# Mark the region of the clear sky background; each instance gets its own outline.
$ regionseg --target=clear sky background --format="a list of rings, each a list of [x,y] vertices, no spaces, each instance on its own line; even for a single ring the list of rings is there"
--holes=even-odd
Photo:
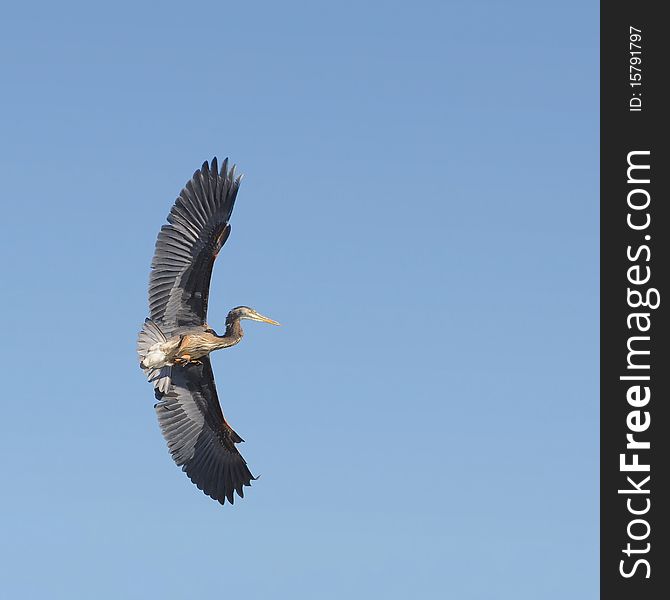
[[[0,137],[3,259],[1,263],[2,479],[0,485],[0,596],[8,598],[184,599],[197,598],[572,600],[596,598],[598,547],[598,7],[594,2],[462,2],[204,2],[14,3],[3,8]],[[155,420],[152,391],[137,365],[134,340],[147,311],[147,280],[156,234],[183,185],[201,162],[229,155],[245,175],[232,221],[232,234],[215,267],[209,321],[220,329],[230,307],[245,303],[282,322],[282,329],[250,323],[243,343],[212,358],[219,392],[228,419],[247,442],[239,447],[254,473],[262,475],[241,502],[223,508],[196,489],[171,461]]]

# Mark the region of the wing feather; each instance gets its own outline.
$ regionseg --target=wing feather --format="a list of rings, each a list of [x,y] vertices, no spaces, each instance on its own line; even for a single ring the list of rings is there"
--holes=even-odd
[[[149,305],[151,318],[160,325],[168,338],[180,327],[204,325],[206,317],[211,274],[214,261],[230,232],[229,221],[242,177],[235,178],[234,166],[228,171],[228,159],[224,160],[220,172],[215,157],[210,166],[206,161],[186,185],[175,202],[167,218],[168,223],[161,228],[156,244],[149,284]]]
[[[173,367],[171,385],[166,394],[156,390],[157,403],[155,407],[162,432],[174,461],[179,465],[193,483],[206,494],[222,504],[227,500],[232,504],[235,492],[243,498],[243,486],[250,486],[254,477],[234,444],[244,441],[225,421],[219,402],[209,358],[204,356],[200,365],[192,363],[183,367]]]

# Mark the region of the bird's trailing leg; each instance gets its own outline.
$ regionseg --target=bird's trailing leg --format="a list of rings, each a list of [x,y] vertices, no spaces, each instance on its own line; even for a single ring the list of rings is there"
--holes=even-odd
[[[195,364],[200,365],[203,363],[199,360],[193,360],[189,354],[185,354],[181,356],[174,359],[175,364],[180,366],[184,366],[188,364]]]

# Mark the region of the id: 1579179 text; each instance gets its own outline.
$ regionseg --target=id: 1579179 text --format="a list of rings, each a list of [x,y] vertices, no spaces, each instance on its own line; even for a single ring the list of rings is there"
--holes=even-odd
[[[640,112],[642,108],[642,30],[629,26],[629,82],[632,89],[632,94],[629,100],[629,110],[632,112]]]

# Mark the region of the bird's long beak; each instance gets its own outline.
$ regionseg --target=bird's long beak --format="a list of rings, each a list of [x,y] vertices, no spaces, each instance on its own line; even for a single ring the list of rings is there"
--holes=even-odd
[[[279,326],[282,325],[278,322],[262,315],[256,312],[256,316],[258,321],[268,323],[274,325]]]

